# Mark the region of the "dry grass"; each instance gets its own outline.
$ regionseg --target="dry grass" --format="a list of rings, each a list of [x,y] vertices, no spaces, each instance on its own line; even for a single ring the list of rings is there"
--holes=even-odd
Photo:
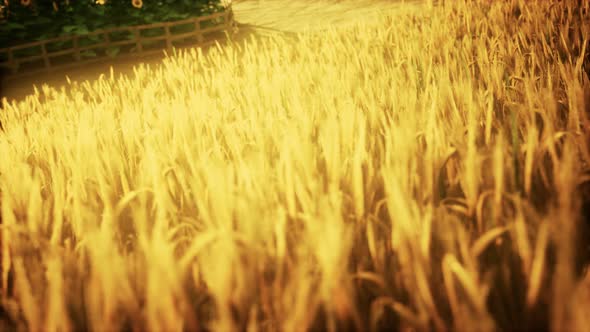
[[[445,1],[442,5],[399,12],[346,29],[303,34],[295,43],[277,36],[211,51],[206,57],[193,50],[166,59],[162,67],[138,67],[133,77],[106,77],[55,91],[46,87],[21,103],[4,104],[0,117],[4,128],[0,136],[0,195],[2,230],[2,327],[42,331],[183,331],[422,330],[459,331],[526,330],[588,330],[589,282],[583,270],[586,261],[590,194],[590,93],[588,47],[590,9],[587,1]]]

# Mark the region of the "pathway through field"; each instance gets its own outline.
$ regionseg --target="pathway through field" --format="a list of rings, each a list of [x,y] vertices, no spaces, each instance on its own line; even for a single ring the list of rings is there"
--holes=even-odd
[[[320,29],[332,26],[342,26],[358,20],[370,20],[375,18],[381,13],[397,9],[401,6],[417,5],[424,1],[416,0],[407,0],[403,1],[397,0],[245,0],[234,2],[233,6],[236,19],[241,24],[256,26],[261,31],[299,32],[306,28],[315,29]]]
[[[423,0],[254,0],[242,0],[233,2],[233,8],[240,32],[234,38],[239,41],[248,38],[251,34],[264,35],[275,33],[295,34],[302,31],[306,28],[315,29],[320,29],[332,26],[343,26],[359,20],[371,20],[381,13],[397,9],[401,6],[418,6]],[[96,80],[100,75],[109,73],[111,65],[117,77],[120,74],[128,75],[133,73],[133,67],[139,63],[155,66],[161,62],[163,55],[157,55],[136,59],[115,59],[107,62],[91,64],[75,69],[59,70],[53,73],[35,75],[3,80],[0,77],[0,98],[5,97],[9,100],[22,100],[28,95],[33,93],[33,84],[38,86],[45,84],[57,88],[66,85],[66,75],[73,81]]]

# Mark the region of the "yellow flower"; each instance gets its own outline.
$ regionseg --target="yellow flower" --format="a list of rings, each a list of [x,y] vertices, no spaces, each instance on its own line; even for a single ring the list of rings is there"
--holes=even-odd
[[[96,4],[101,5],[105,5],[106,1],[107,0],[96,0]]]
[[[21,5],[25,6],[29,6],[31,4],[31,0],[21,0]]]
[[[143,4],[143,1],[141,0],[132,0],[132,5],[136,8],[141,8]]]

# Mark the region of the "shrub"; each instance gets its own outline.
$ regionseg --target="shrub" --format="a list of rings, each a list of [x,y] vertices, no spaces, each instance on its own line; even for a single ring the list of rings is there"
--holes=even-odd
[[[145,24],[183,19],[188,17],[206,15],[223,10],[224,6],[220,0],[154,0],[150,1],[136,0],[57,0],[53,1],[45,0],[4,0],[0,8],[1,15],[0,32],[0,48],[12,46],[24,42],[39,40],[70,34],[85,34],[96,29]]]

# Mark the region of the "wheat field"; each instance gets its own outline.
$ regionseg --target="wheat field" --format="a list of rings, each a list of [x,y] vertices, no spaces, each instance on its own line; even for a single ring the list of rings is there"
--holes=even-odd
[[[590,59],[589,55],[590,3],[581,1],[507,0],[456,0],[398,10],[352,26],[300,33],[295,39],[279,36],[259,37],[213,49],[204,55],[199,48],[170,54],[160,66],[139,65],[130,76],[105,75],[95,81],[74,82],[58,91],[45,85],[21,102],[3,103],[0,113],[1,302],[0,331],[407,331],[590,331],[590,278],[586,272],[590,234]]]

